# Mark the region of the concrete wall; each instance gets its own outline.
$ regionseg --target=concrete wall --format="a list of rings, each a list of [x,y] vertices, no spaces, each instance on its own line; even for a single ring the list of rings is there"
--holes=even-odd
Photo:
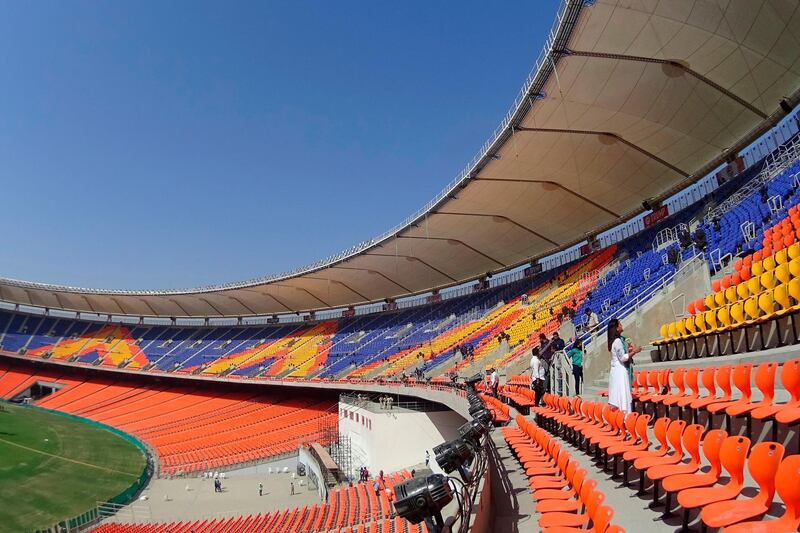
[[[311,479],[310,473],[313,473],[316,477],[316,482],[317,488],[321,501],[327,501],[327,487],[325,481],[325,477],[322,472],[321,468],[314,457],[304,446],[300,446],[297,462],[306,466],[307,478]]]
[[[376,474],[381,470],[388,473],[424,463],[426,449],[432,454],[429,468],[435,472],[441,472],[434,459],[433,447],[458,436],[458,428],[465,422],[462,417],[451,411],[421,412],[403,410],[381,411],[375,412],[357,407],[349,403],[339,402],[339,431],[350,438],[354,457],[362,458],[364,464],[354,464],[357,480],[357,470],[362,466],[367,466],[372,474]]]

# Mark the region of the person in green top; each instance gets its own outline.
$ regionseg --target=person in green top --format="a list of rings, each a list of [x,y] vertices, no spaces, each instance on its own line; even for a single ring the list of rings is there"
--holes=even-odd
[[[581,390],[581,385],[583,378],[583,346],[580,340],[576,340],[573,346],[567,354],[572,363],[572,370],[575,386],[575,394],[580,396]]]

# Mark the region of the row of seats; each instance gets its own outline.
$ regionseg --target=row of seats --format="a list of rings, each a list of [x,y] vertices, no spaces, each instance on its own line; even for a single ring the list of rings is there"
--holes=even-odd
[[[747,362],[734,365],[709,366],[702,369],[695,367],[666,368],[635,372],[632,396],[634,402],[653,405],[655,414],[658,406],[664,406],[666,415],[673,406],[678,409],[682,418],[684,408],[692,411],[694,420],[698,419],[697,413],[702,410],[708,414],[709,427],[715,414],[725,415],[727,429],[731,432],[731,419],[745,416],[749,435],[752,420],[772,421],[772,436],[776,440],[778,424],[794,424],[800,421],[800,359],[792,359],[780,365],[775,362],[765,362],[758,365],[753,373],[753,363]],[[780,383],[790,396],[787,403],[775,404],[775,386],[780,366]],[[753,382],[761,395],[761,399],[753,399]],[[738,398],[733,398],[732,383],[740,393]],[[700,383],[707,392],[701,394]]]
[[[164,523],[127,524],[105,523],[92,531],[102,533],[259,533],[263,532],[286,533],[428,533],[425,524],[414,525],[394,514],[387,493],[393,494],[394,485],[410,477],[410,473],[405,471],[386,476],[380,484],[380,498],[372,488],[373,481],[335,489],[329,493],[328,503],[293,508],[262,514],[250,515],[238,517],[183,521]]]
[[[493,425],[503,425],[511,421],[511,415],[509,406],[497,399],[486,394],[479,394],[479,396],[483,401],[485,406],[490,412],[492,416]]]
[[[532,498],[536,503],[536,512],[540,514],[538,523],[540,530],[546,533],[559,533],[590,530],[596,533],[625,533],[620,526],[610,524],[615,511],[603,504],[605,497],[597,488],[597,481],[588,479],[586,470],[578,467],[577,461],[571,458],[569,452],[543,430],[519,414],[515,419],[516,427],[509,426],[501,429],[506,442],[525,472]]]
[[[643,493],[648,479],[653,483],[653,502],[658,502],[658,486],[667,493],[664,516],[669,516],[671,508],[670,496],[674,495],[683,512],[683,529],[687,529],[690,511],[697,510],[703,525],[731,532],[747,531],[795,532],[800,524],[800,488],[795,479],[800,471],[800,455],[784,457],[784,446],[776,442],[761,442],[752,447],[749,437],[732,435],[721,429],[708,430],[698,424],[689,425],[684,420],[661,417],[654,422],[653,431],[659,446],[651,449],[647,428],[651,418],[649,414],[625,413],[604,404],[546,395],[545,406],[536,410],[538,416],[548,421],[551,431],[569,438],[590,453],[593,445],[595,454],[607,468],[609,456],[614,458],[614,468],[612,474],[616,474],[616,460],[622,458],[625,484],[630,466],[640,472],[639,492]],[[772,520],[756,520],[770,511],[776,488],[785,508],[780,518]],[[757,486],[757,495],[751,498],[738,499],[745,487],[744,474],[745,462]],[[709,465],[709,470],[703,473],[700,452],[701,439],[705,458]],[[724,470],[729,477],[726,483],[721,475]]]
[[[161,474],[166,475],[212,470],[295,451],[300,443],[315,439],[325,443],[319,428],[327,424],[336,425],[337,414],[334,401],[304,398],[287,399],[260,392],[203,391],[187,386],[103,379],[95,381],[64,379],[54,371],[35,373],[24,367],[16,367],[0,362],[0,398],[12,399],[39,380],[63,386],[58,391],[35,402],[37,406],[53,409],[97,421],[137,436],[155,450],[160,459]]]
[[[733,262],[734,272],[712,282],[712,293],[691,302],[687,305],[688,316],[662,325],[660,330],[661,338],[653,343],[659,345],[730,331],[758,324],[796,312],[800,307],[800,218],[800,207],[793,205],[787,210],[787,216],[774,225],[765,229],[762,248]],[[761,346],[763,350],[764,342],[762,333]],[[751,349],[748,339],[747,349]],[[798,342],[795,334],[794,342]]]

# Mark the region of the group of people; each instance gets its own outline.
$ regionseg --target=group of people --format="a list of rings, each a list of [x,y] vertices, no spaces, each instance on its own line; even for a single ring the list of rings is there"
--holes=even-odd
[[[474,345],[470,343],[464,343],[463,345],[457,345],[454,349],[454,353],[460,352],[461,356],[463,360],[469,360],[471,361],[474,357]]]
[[[360,478],[359,481],[361,482],[365,482],[369,480],[370,476],[368,469],[365,465],[359,469],[360,474]]]
[[[387,395],[383,395],[379,397],[379,403],[381,407],[381,409],[387,410],[391,410],[392,409],[393,399],[391,396]]]
[[[504,339],[506,342],[510,342],[511,338],[509,334],[504,331],[499,334],[498,334],[496,338],[498,345],[503,343]]]
[[[550,382],[549,377],[554,358],[556,353],[565,350],[566,346],[565,341],[560,336],[558,332],[554,332],[549,340],[543,332],[539,336],[539,346],[534,347],[532,351],[530,365],[531,379],[531,387],[536,393],[536,401],[538,406],[542,396],[546,392],[550,392]],[[582,378],[582,347],[578,341],[575,341],[568,355],[574,362],[577,361],[581,368],[579,374]],[[576,393],[580,394],[580,386],[576,377]],[[577,349],[577,354],[569,355]],[[575,376],[575,371],[573,368],[573,373]]]
[[[607,328],[607,347],[611,355],[608,394],[608,404],[627,413],[631,411],[631,385],[633,378],[633,358],[642,350],[623,335],[624,327],[619,319],[610,319]],[[554,333],[549,341],[544,334],[540,334],[540,345],[533,348],[530,364],[531,387],[536,393],[535,401],[539,406],[543,393],[550,392],[549,375],[554,354],[566,347],[564,341],[559,337],[558,333]],[[576,395],[580,395],[583,380],[584,348],[580,340],[574,337],[566,355],[572,366]],[[598,326],[596,316],[587,308],[588,323],[592,330]]]

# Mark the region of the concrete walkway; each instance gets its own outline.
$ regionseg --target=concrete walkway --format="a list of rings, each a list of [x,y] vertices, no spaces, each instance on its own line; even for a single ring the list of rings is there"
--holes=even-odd
[[[223,480],[223,493],[215,493],[213,480],[204,478],[174,479],[154,479],[142,494],[147,500],[141,499],[128,506],[116,516],[116,521],[125,522],[165,522],[248,515],[319,503],[320,499],[316,489],[309,487],[307,478],[292,479],[291,474],[237,475]],[[258,488],[259,481],[263,484],[263,495],[259,497]],[[291,483],[294,483],[295,495],[291,495]]]

